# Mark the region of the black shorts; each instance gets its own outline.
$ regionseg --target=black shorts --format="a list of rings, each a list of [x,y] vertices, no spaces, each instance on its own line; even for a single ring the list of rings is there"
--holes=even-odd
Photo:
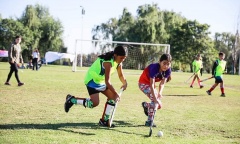
[[[97,89],[87,86],[86,85],[89,95],[90,95],[102,92],[104,91],[95,90]],[[107,87],[106,90],[108,89]]]
[[[223,81],[221,76],[216,76],[215,79],[215,83],[222,83]]]
[[[99,91],[94,88],[87,86],[86,85],[89,95],[90,95],[98,93],[100,93],[100,91]]]

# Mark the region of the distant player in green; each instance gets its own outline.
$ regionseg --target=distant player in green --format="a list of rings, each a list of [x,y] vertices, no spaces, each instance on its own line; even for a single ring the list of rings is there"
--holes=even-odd
[[[74,104],[79,105],[83,105],[84,107],[93,108],[99,105],[100,100],[99,98],[99,94],[100,92],[106,96],[107,100],[102,117],[99,122],[99,125],[109,127],[109,119],[113,110],[115,106],[115,102],[119,100],[119,95],[117,91],[113,86],[111,82],[111,74],[112,74],[116,71],[117,71],[119,78],[123,85],[121,87],[124,91],[127,87],[127,82],[123,74],[122,69],[122,62],[126,59],[127,55],[127,48],[123,46],[117,46],[114,50],[98,56],[98,59],[92,64],[87,73],[85,77],[84,82],[87,88],[90,98],[80,98],[73,96],[69,94],[67,95],[65,104],[64,105],[65,112],[68,112],[69,110],[73,105]]]
[[[202,68],[202,64],[201,55],[199,54],[195,57],[197,58],[193,61],[192,66],[192,67],[194,74],[195,74],[191,84],[190,87],[193,88],[193,85],[196,78],[197,78],[198,83],[201,89],[202,87],[203,89],[203,85],[201,84],[199,76],[200,76],[200,69]]]
[[[221,96],[224,97],[225,97],[225,95],[223,81],[223,73],[225,72],[226,66],[226,61],[224,60],[225,56],[226,55],[222,52],[220,52],[219,55],[219,59],[217,59],[214,63],[212,70],[212,77],[216,78],[215,79],[215,84],[207,91],[206,91],[208,95],[211,95],[211,93],[220,82]]]

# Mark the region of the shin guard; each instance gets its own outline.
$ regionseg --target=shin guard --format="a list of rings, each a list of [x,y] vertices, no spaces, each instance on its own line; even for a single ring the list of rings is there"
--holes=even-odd
[[[113,100],[108,100],[105,105],[104,111],[102,115],[102,120],[107,121],[111,115],[113,110],[115,106],[115,101]]]
[[[85,100],[84,98],[83,104],[85,108],[88,107],[89,108],[93,108],[93,101],[92,103],[91,99],[87,98]]]

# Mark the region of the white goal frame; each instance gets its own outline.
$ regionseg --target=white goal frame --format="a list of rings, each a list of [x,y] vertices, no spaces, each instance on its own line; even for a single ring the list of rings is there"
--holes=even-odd
[[[167,48],[165,49],[165,53],[169,53],[170,55],[170,44],[161,44],[147,43],[131,42],[114,41],[102,40],[88,40],[80,39],[76,39],[75,44],[75,57],[73,62],[72,71],[75,72],[77,71],[77,45],[78,41],[85,42],[92,42],[99,43],[103,42],[101,43],[116,44],[132,45],[135,45],[150,46],[159,46]],[[80,58],[80,67],[82,67],[82,52],[79,54],[81,55]],[[82,44],[80,48],[81,48],[82,50],[83,46]]]

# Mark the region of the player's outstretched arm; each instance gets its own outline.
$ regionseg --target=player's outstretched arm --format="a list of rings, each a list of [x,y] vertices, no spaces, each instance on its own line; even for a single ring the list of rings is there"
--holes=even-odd
[[[110,62],[106,62],[102,65],[104,65],[105,71],[105,83],[107,87],[110,91],[112,91],[115,96],[115,100],[119,99],[119,97],[118,93],[113,86],[111,82],[111,77],[110,73],[111,69],[112,66]]]
[[[123,85],[120,87],[123,88],[124,91],[127,87],[127,81],[123,73],[122,67],[122,63],[120,64],[119,65],[117,69],[118,74],[119,78]]]
[[[158,91],[159,95],[159,98],[162,98],[163,97],[162,94],[165,84],[167,80],[167,78],[166,80],[165,78],[161,80],[159,86],[159,93]]]

